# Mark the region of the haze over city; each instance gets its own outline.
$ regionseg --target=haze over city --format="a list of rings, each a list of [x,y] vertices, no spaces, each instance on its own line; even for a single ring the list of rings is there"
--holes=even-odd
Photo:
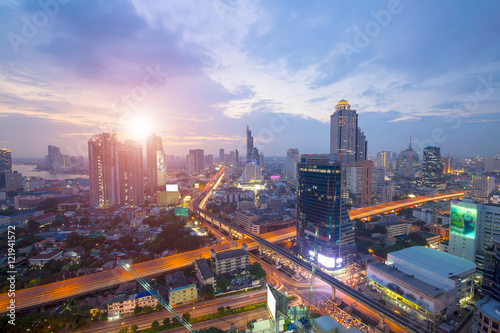
[[[438,6],[433,2],[322,2],[310,3],[294,2],[180,1],[174,2],[150,1],[62,2],[55,13],[49,12],[46,19],[38,14],[45,9],[37,2],[4,1],[0,6],[1,23],[0,88],[1,145],[15,151],[14,158],[43,157],[48,144],[59,145],[65,154],[86,156],[86,139],[115,127],[121,138],[145,139],[133,124],[149,125],[146,130],[162,136],[168,154],[184,155],[189,147],[198,146],[215,155],[219,147],[238,146],[243,139],[245,125],[253,126],[256,141],[266,142],[262,149],[268,156],[283,155],[290,146],[297,146],[301,152],[328,152],[329,117],[339,99],[346,99],[361,116],[359,121],[370,141],[369,155],[382,150],[400,151],[406,147],[410,133],[424,147],[433,141],[451,155],[495,155],[499,150],[491,144],[500,120],[498,110],[500,73],[498,47],[498,3],[445,2]],[[282,124],[273,125],[272,120],[277,115],[287,120]]]
[[[0,332],[19,333],[146,333],[169,332],[211,333],[266,332],[301,333],[500,333],[500,6],[498,2],[388,0],[384,1],[214,0],[6,0],[0,2],[0,278]]]

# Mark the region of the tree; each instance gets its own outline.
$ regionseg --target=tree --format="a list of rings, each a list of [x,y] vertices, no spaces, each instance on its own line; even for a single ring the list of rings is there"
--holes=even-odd
[[[154,310],[149,306],[144,306],[143,310],[142,308],[142,313],[145,314],[151,313]]]
[[[159,322],[156,320],[151,324],[151,328],[155,331],[159,330],[160,326]]]
[[[405,240],[409,242],[411,246],[427,246],[428,244],[426,240],[416,232],[412,232],[414,233],[410,233],[407,237],[406,235]]]
[[[263,269],[261,264],[257,262],[253,263],[255,264],[250,265],[249,270],[250,274],[256,278],[257,279],[264,279],[267,275],[266,271]]]
[[[386,228],[383,226],[379,225],[375,225],[373,228],[373,232],[375,233],[379,233],[385,235],[386,233]]]
[[[227,312],[231,312],[231,307],[230,306],[226,306],[226,310]]]
[[[58,200],[54,198],[48,198],[46,199],[40,203],[40,208],[44,210],[46,213],[49,212],[54,212],[57,210]]]
[[[184,312],[186,313],[183,313],[182,317],[187,321],[189,322],[190,318],[191,318],[191,314],[188,312]]]
[[[35,221],[30,219],[29,221],[28,219],[27,225],[28,231],[33,234],[37,232],[40,226],[40,224],[36,222]]]
[[[163,325],[166,327],[164,328],[168,328],[171,324],[171,322],[170,318],[166,317],[168,318],[165,318],[163,321]]]
[[[143,308],[139,306],[136,306],[134,310],[134,315],[138,315],[142,312]]]
[[[205,328],[200,330],[199,333],[224,333],[226,332],[218,328],[214,327],[209,327],[211,328]]]
[[[222,315],[224,313],[225,309],[223,306],[221,306],[217,308],[217,312]]]
[[[131,326],[131,333],[136,333],[138,329],[138,326],[134,324],[134,325]]]
[[[206,284],[201,286],[201,291],[206,298],[213,298],[215,293],[214,289],[212,284]]]
[[[229,284],[228,280],[224,277],[219,277],[216,282],[217,286],[218,289],[224,292],[225,291],[226,291],[229,285]]]
[[[162,311],[163,309],[163,305],[162,307],[161,303],[158,303],[155,308],[156,311]]]
[[[127,333],[128,331],[128,327],[125,326],[123,327],[119,330],[119,333]]]
[[[89,219],[86,217],[84,217],[79,220],[79,225],[86,226],[89,224]]]
[[[10,190],[12,191],[7,191],[6,194],[6,196],[10,197],[14,197],[18,195],[18,192],[14,191]]]

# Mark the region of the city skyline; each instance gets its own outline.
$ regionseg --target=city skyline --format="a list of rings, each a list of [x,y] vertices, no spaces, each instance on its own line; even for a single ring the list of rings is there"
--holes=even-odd
[[[252,3],[220,2],[205,4],[186,2],[172,4],[111,1],[90,6],[74,2],[59,4],[56,14],[36,3],[2,3],[0,12],[4,19],[0,31],[3,35],[0,68],[3,93],[0,99],[2,126],[1,148],[11,148],[14,158],[42,157],[48,144],[58,146],[65,155],[86,156],[86,140],[115,126],[120,140],[135,139],[144,145],[147,134],[156,133],[162,138],[167,155],[183,155],[194,146],[215,154],[220,148],[244,150],[244,127],[253,128],[254,144],[267,156],[283,155],[291,145],[305,153],[326,153],[329,149],[329,119],[339,99],[346,99],[359,114],[359,125],[370,140],[369,157],[382,150],[401,151],[409,134],[413,134],[415,148],[419,153],[425,146],[440,146],[443,152],[455,155],[497,155],[498,149],[491,138],[500,120],[496,106],[500,99],[498,79],[500,68],[496,52],[498,19],[492,14],[498,12],[498,4],[472,4],[465,2],[455,6],[405,2],[394,4],[367,3],[347,4]],[[34,15],[46,12],[48,20],[28,33]],[[486,33],[473,35],[479,25]],[[36,143],[25,139],[28,134],[37,138]]]

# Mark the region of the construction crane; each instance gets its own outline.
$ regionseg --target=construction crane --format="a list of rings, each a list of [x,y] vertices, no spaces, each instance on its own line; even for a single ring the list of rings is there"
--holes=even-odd
[[[161,305],[165,308],[181,323],[182,323],[187,330],[192,333],[197,333],[193,328],[191,324],[183,317],[178,315],[165,299],[156,293],[152,293],[152,289],[149,283],[148,283],[135,272],[128,263],[126,263],[121,260],[116,261],[138,282],[139,282],[144,289],[150,292],[151,295],[156,298]]]

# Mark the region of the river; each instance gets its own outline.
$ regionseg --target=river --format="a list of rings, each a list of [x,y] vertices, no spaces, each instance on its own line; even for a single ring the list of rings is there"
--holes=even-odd
[[[13,171],[16,171],[27,177],[38,177],[43,178],[47,180],[63,180],[68,179],[81,178],[88,179],[89,177],[88,175],[78,174],[62,174],[64,173],[57,174],[53,174],[48,171],[42,171],[36,170],[36,165],[34,164],[30,165],[13,163],[12,166]]]

